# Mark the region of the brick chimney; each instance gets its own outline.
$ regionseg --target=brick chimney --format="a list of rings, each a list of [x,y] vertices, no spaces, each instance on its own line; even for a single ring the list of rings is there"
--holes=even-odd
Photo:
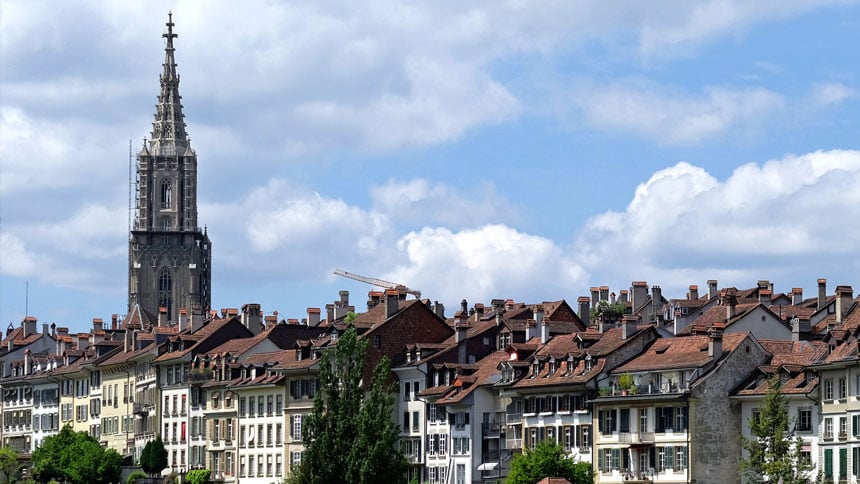
[[[102,318],[93,318],[92,320],[92,324],[93,332],[99,331],[103,330],[103,322]]]
[[[334,319],[334,304],[330,303],[325,305],[325,309],[326,308],[327,319],[328,325],[332,323]]]
[[[722,355],[723,350],[722,345],[724,325],[716,324],[708,329],[709,340],[708,355],[713,358],[714,361],[718,360]]]
[[[691,300],[698,300],[699,298],[698,290],[698,286],[696,285],[690,285],[689,288],[688,299]]]
[[[609,291],[609,286],[599,286],[599,296],[601,301],[608,301]]]
[[[309,307],[307,310],[307,322],[308,326],[318,326],[320,322],[321,312],[320,308]]]
[[[708,289],[708,296],[709,300],[714,298],[718,296],[718,281],[716,280],[709,280],[707,281]]]
[[[801,288],[792,288],[792,305],[798,305],[802,304],[803,300],[803,289]]]
[[[769,289],[759,289],[759,302],[764,305],[769,306],[772,304],[772,291]]]
[[[483,317],[484,311],[485,310],[484,305],[480,303],[476,303],[474,306],[474,321],[477,322]]]
[[[399,292],[395,289],[387,289],[384,294],[385,304],[385,317],[386,319],[391,317],[397,313],[399,309]]]
[[[111,318],[111,329],[115,332],[118,328],[118,315],[114,313]]]
[[[849,310],[851,307],[853,299],[853,290],[852,286],[840,285],[836,287],[836,309],[835,313],[837,322],[842,322],[847,315]]]
[[[821,309],[825,306],[827,298],[826,291],[826,286],[827,280],[824,278],[820,278],[817,280],[818,290],[817,309]]]
[[[595,286],[590,288],[591,297],[591,301],[593,306],[596,306],[600,299],[599,300],[600,294],[600,288]]]
[[[587,327],[590,323],[590,298],[586,296],[581,296],[577,299],[579,312],[578,315],[580,319]]]

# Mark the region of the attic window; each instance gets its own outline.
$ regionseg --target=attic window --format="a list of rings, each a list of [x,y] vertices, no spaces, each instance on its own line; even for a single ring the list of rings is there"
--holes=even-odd
[[[549,361],[549,369],[547,377],[551,376],[556,372],[557,368],[557,364],[555,360],[554,359]]]
[[[540,369],[539,363],[538,359],[533,362],[533,371],[531,377],[532,378],[536,378],[538,374]]]

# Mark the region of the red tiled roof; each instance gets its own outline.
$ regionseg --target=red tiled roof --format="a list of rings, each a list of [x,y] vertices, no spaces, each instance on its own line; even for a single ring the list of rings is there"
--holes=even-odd
[[[640,355],[615,369],[612,373],[622,374],[623,373],[701,367],[713,360],[708,353],[710,337],[705,335],[697,335],[693,336],[679,336],[672,338],[663,338],[655,340],[647,350]],[[728,333],[723,335],[722,346],[724,354],[733,350],[736,345],[749,335],[745,332],[740,333]]]

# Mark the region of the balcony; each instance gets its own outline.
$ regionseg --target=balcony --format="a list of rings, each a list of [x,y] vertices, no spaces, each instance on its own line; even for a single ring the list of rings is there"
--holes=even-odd
[[[516,424],[521,422],[523,416],[523,412],[513,412],[511,413],[507,413],[506,416],[506,421],[510,424]]]
[[[655,439],[653,432],[621,432],[618,439],[620,443],[654,443]]]
[[[522,438],[507,438],[506,441],[506,448],[512,450],[517,450],[522,449]]]
[[[150,408],[153,407],[149,404],[136,402],[133,405],[133,414],[138,415],[145,416],[149,414]]]
[[[409,454],[405,456],[409,464],[418,464],[422,463],[422,455],[420,454]]]
[[[505,432],[505,426],[500,422],[483,422],[482,425],[482,433],[485,438],[490,437],[496,437],[503,436]]]

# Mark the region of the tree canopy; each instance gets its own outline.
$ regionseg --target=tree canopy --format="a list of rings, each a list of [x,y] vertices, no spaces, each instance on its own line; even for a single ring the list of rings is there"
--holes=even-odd
[[[575,484],[591,484],[595,481],[591,465],[587,462],[575,462],[572,457],[567,454],[561,446],[550,441],[542,441],[533,449],[526,449],[523,454],[516,455],[511,465],[511,469],[505,484],[534,484],[546,477],[563,477]]]
[[[67,481],[78,484],[111,483],[120,481],[122,458],[115,450],[102,448],[97,440],[90,436],[85,432],[75,432],[67,424],[58,434],[46,437],[40,446],[34,451],[32,456],[33,470],[32,477],[38,481],[46,482],[52,479],[59,481]]]
[[[749,418],[750,437],[741,436],[742,447],[748,453],[741,459],[740,468],[747,482],[759,483],[766,482],[781,482],[785,484],[806,484],[810,482],[808,474],[812,467],[801,459],[802,438],[795,436],[788,415],[787,401],[782,393],[782,385],[778,374],[770,378],[768,390],[759,413]]]
[[[207,469],[198,469],[190,471],[186,474],[185,479],[189,484],[207,484],[211,475],[211,471]]]
[[[303,436],[305,447],[301,465],[291,475],[289,482],[299,484],[311,484],[336,482],[365,483],[404,483],[407,463],[397,445],[399,428],[391,419],[396,394],[390,380],[390,363],[386,357],[375,367],[369,389],[361,388],[367,341],[358,338],[355,328],[350,327],[337,341],[333,358],[328,352],[323,354],[320,364],[320,387],[314,401],[313,413],[306,418]]]
[[[0,469],[5,477],[5,482],[12,482],[13,477],[18,468],[18,460],[17,452],[7,447],[0,448]]]
[[[148,442],[142,451],[140,457],[140,466],[146,473],[150,475],[159,473],[168,466],[168,453],[164,446],[160,435],[156,439]]]

